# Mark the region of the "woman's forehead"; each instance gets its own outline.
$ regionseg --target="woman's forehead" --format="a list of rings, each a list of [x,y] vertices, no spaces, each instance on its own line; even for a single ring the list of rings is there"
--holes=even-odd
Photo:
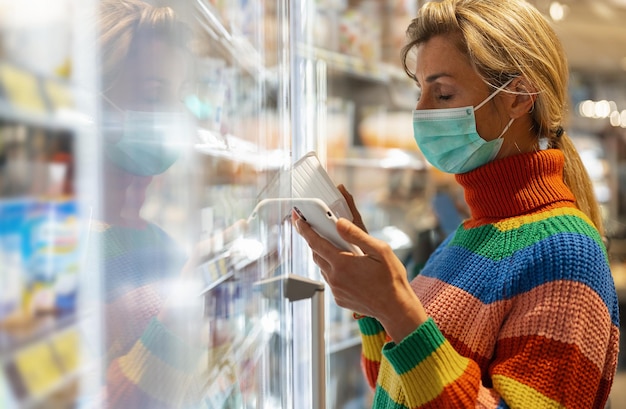
[[[159,79],[170,79],[184,76],[188,68],[188,60],[185,56],[185,51],[179,47],[155,38],[153,39],[146,39],[137,44],[130,57],[126,68],[135,72],[137,75],[151,77]]]
[[[458,46],[458,41],[455,37],[448,35],[439,35],[431,38],[418,46],[416,51],[415,74],[417,79],[420,84],[431,82],[436,80],[459,79],[472,74],[477,75],[468,57],[465,53],[461,52]]]

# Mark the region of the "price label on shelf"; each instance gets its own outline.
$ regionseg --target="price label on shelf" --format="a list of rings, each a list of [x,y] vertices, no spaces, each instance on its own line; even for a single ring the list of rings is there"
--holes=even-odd
[[[209,283],[215,282],[228,273],[228,269],[227,262],[226,258],[219,258],[209,262],[204,265],[204,273],[206,278]]]
[[[21,349],[16,355],[14,362],[17,370],[26,388],[31,396],[35,397],[39,397],[44,395],[62,380],[64,375],[61,369],[57,363],[51,345],[47,342],[40,342],[31,346]]]
[[[0,64],[0,82],[5,90],[7,100],[14,108],[32,112],[37,112],[42,113],[46,111],[46,105],[41,90],[38,77],[30,73],[7,64]]]

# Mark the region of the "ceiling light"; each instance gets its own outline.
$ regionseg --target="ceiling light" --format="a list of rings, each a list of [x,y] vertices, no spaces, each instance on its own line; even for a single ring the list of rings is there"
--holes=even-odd
[[[617,111],[613,111],[610,115],[610,124],[615,127],[622,125],[621,124],[621,117],[619,112]]]
[[[593,101],[589,100],[584,100],[579,106],[579,111],[582,117],[589,117],[593,116],[594,111],[594,107],[595,105]]]
[[[549,14],[552,20],[556,22],[561,21],[565,18],[565,15],[567,11],[567,6],[555,1],[550,4],[549,10]]]
[[[610,115],[611,109],[609,102],[605,100],[601,100],[596,103],[594,109],[594,118],[606,118]]]

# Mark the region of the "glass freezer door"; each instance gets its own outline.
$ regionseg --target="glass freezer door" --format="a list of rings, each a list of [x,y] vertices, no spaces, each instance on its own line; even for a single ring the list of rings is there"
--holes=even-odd
[[[30,0],[0,3],[0,284],[0,406],[10,408],[69,407],[86,408],[169,407],[240,408],[321,408],[325,406],[324,313],[323,288],[307,247],[292,231],[289,211],[282,206],[267,206],[262,217],[250,222],[249,215],[274,182],[290,197],[291,181],[279,175],[308,150],[318,150],[320,67],[296,52],[309,2],[280,0],[260,2],[244,0]]]
[[[198,118],[201,140],[195,145],[195,153],[203,171],[199,201],[202,234],[214,241],[211,257],[201,267],[204,277],[211,276],[204,291],[210,338],[209,365],[212,371],[209,395],[212,407],[259,408],[325,408],[325,391],[324,327],[316,324],[324,318],[321,287],[308,251],[299,236],[293,234],[289,209],[277,204],[265,206],[254,220],[248,218],[260,200],[268,197],[270,186],[290,197],[291,180],[280,176],[307,150],[315,149],[316,125],[309,116],[316,113],[315,97],[310,87],[311,64],[295,55],[296,38],[300,25],[296,20],[303,11],[300,2],[279,1],[257,2],[211,2],[197,1],[194,13],[206,54],[201,61],[205,74],[198,72],[198,93],[202,89],[216,90],[215,83],[228,88],[215,100],[213,94],[204,101],[222,101],[219,125]],[[242,220],[246,220],[245,229],[240,229]]]

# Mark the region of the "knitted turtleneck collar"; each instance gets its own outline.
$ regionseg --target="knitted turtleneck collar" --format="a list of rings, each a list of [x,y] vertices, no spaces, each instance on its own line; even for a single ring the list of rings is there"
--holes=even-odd
[[[527,153],[512,156],[491,162],[467,173],[456,175],[456,180],[465,189],[465,199],[470,209],[472,222],[480,224],[519,215],[531,213],[538,210],[558,206],[575,207],[575,198],[563,180],[564,156],[560,150],[553,149]]]

